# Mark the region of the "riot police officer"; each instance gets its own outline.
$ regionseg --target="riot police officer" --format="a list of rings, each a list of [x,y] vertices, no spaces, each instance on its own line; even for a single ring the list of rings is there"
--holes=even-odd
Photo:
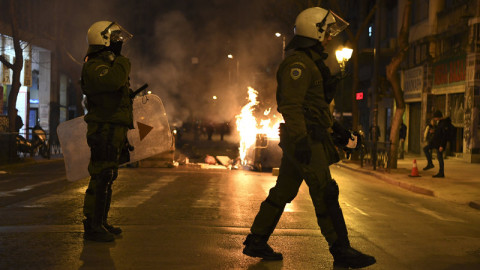
[[[375,263],[375,258],[353,249],[350,244],[344,219],[338,200],[339,190],[337,184],[330,174],[329,165],[339,161],[338,153],[335,148],[335,144],[341,147],[356,148],[357,137],[335,122],[329,110],[329,105],[333,99],[338,78],[331,76],[330,71],[323,61],[327,58],[324,48],[328,41],[347,27],[348,23],[331,11],[317,7],[304,10],[297,16],[295,24],[295,34],[285,50],[295,50],[280,64],[277,74],[278,87],[276,96],[278,109],[285,121],[280,130],[280,143],[283,153],[279,174],[276,184],[269,192],[268,197],[263,201],[251,227],[251,233],[245,239],[243,253],[252,257],[258,257],[268,260],[283,260],[282,254],[274,251],[267,242],[274,230],[283,212],[285,205],[294,199],[303,180],[308,185],[311,198],[314,205],[318,224],[322,233],[329,245],[329,249],[334,259],[334,267],[364,267]]]
[[[88,111],[84,119],[88,125],[87,136],[87,142],[91,151],[91,156],[88,168],[91,178],[85,196],[83,211],[86,218],[84,222],[84,238],[88,240],[106,242],[113,241],[115,236],[123,231],[119,228],[108,224],[107,220],[112,194],[112,185],[118,174],[118,168],[122,152],[128,154],[127,130],[133,128],[133,113],[132,102],[129,96],[131,92],[129,85],[129,75],[131,66],[128,58],[121,55],[122,45],[133,36],[117,23],[108,21],[100,21],[95,23],[88,29],[87,37],[89,46],[82,70],[81,85],[87,100],[86,105]]]

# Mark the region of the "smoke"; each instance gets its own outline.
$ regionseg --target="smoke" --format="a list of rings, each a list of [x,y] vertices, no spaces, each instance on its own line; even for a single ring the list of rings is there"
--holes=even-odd
[[[123,54],[129,57],[132,64],[131,79],[131,86],[134,90],[145,83],[149,84],[149,90],[162,99],[171,125],[198,119],[217,122],[234,122],[235,117],[247,102],[247,87],[252,86],[259,92],[260,110],[270,107],[276,109],[275,95],[276,85],[275,74],[282,57],[282,38],[288,43],[292,35],[292,28],[285,29],[285,25],[292,25],[295,17],[288,19],[289,23],[275,21],[274,17],[265,15],[265,10],[275,10],[261,1],[192,1],[112,1],[84,1],[64,4],[64,18],[58,18],[59,22],[65,21],[71,35],[64,33],[65,37],[73,36],[71,40],[66,43],[73,56],[81,62],[87,48],[85,40],[87,30],[92,23],[99,20],[110,20],[118,22],[134,35],[133,39],[124,45]],[[335,74],[338,67],[332,50],[327,63]],[[279,38],[273,34],[280,32],[284,35]],[[227,54],[232,54],[234,58],[227,58]]]
[[[160,16],[153,24],[153,34],[149,39],[149,46],[146,51],[134,50],[130,49],[132,65],[132,77],[135,83],[139,85],[146,83],[150,84],[149,90],[160,97],[163,101],[168,116],[171,121],[177,121],[187,118],[193,105],[190,101],[192,94],[192,89],[188,89],[187,84],[191,69],[191,47],[194,41],[193,36],[193,29],[182,13],[178,11],[173,11]]]
[[[260,92],[259,97],[265,97],[266,104],[274,104],[276,83],[275,72],[282,55],[282,41],[273,34],[279,30],[276,25],[261,18],[261,9],[252,8],[251,3],[248,7],[242,7],[242,3],[216,1],[210,9],[204,6],[194,14],[186,10],[171,10],[157,16],[152,25],[153,32],[146,38],[141,39],[147,44],[142,51],[139,43],[128,51],[132,62],[132,86],[136,87],[146,82],[150,85],[150,90],[162,98],[169,120],[175,124],[189,120],[197,119],[216,122],[232,121],[247,102],[247,86],[252,86]],[[228,53],[234,58],[227,58]]]

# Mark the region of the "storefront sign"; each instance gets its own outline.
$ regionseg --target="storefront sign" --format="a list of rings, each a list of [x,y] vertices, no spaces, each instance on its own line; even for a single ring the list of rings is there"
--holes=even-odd
[[[24,62],[24,79],[23,86],[31,87],[32,85],[32,67],[31,65],[32,63],[30,59],[26,59]]]
[[[440,61],[434,64],[433,67],[434,78],[433,83],[433,88],[442,87],[453,84],[464,83],[466,76],[466,58],[463,54],[462,56],[451,59]]]
[[[423,66],[419,66],[405,71],[404,76],[403,84],[404,96],[406,102],[418,101],[421,100],[421,95],[423,87],[423,76],[424,70]]]

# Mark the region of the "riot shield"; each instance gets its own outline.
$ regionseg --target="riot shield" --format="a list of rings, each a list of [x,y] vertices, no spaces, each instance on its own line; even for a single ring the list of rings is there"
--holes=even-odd
[[[164,107],[160,98],[155,95],[151,94],[135,98],[133,102],[134,129],[128,131],[127,135],[130,143],[135,148],[130,153],[130,163],[138,161],[161,153],[170,150],[173,143],[173,139]],[[67,180],[74,181],[89,177],[88,169],[88,165],[90,158],[90,150],[86,142],[87,125],[82,116],[62,123],[57,128],[57,132],[64,158]]]

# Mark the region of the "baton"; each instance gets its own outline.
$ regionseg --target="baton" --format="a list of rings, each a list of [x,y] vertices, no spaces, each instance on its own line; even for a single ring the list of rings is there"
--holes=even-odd
[[[148,87],[148,85],[146,82],[145,84],[136,90],[132,93],[131,92],[130,97],[131,99],[135,98],[135,96],[144,90]]]

